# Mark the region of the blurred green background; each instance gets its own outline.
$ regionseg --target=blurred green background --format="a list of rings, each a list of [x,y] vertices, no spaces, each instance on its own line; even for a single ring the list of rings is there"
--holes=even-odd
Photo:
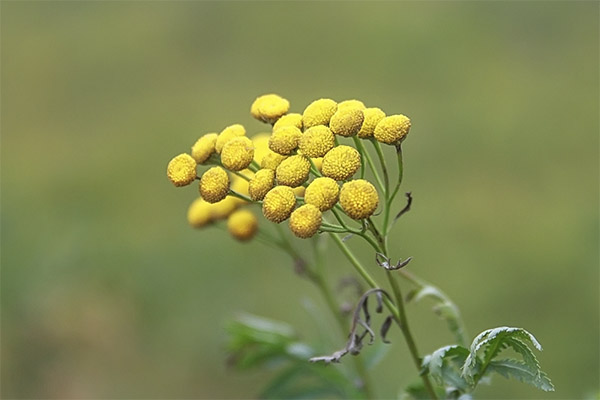
[[[316,341],[318,327],[303,304],[309,297],[318,307],[322,301],[312,286],[294,274],[286,256],[257,244],[234,243],[223,230],[193,231],[184,218],[196,188],[174,189],[164,175],[169,158],[188,149],[200,135],[239,121],[253,134],[266,128],[249,116],[250,103],[260,94],[274,92],[289,99],[296,113],[317,97],[358,98],[391,114],[409,114],[414,125],[405,145],[405,190],[414,193],[413,208],[396,228],[393,239],[397,257],[414,256],[410,269],[442,287],[460,306],[471,335],[502,324],[531,330],[546,348],[538,357],[557,388],[552,394],[500,378],[478,391],[478,398],[582,398],[599,389],[598,213],[599,3],[588,2],[1,2],[2,88],[2,293],[2,398],[246,398],[255,396],[272,373],[255,371],[240,373],[226,367],[224,324],[243,311],[291,322],[305,341]],[[398,387],[416,378],[400,334],[392,332],[393,349],[376,369],[380,397],[394,396]],[[422,354],[449,343],[453,338],[424,302],[408,309]],[[351,272],[347,262],[333,250],[328,260],[332,279]],[[361,258],[369,263],[373,254],[357,245]]]

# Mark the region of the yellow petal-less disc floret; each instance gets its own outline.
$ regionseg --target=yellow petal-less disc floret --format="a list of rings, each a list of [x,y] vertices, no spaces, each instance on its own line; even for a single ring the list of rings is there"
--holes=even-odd
[[[265,155],[271,152],[268,146],[269,138],[270,140],[271,133],[261,133],[254,135],[251,139],[254,146],[254,161],[260,165]]]
[[[311,182],[306,189],[304,196],[305,203],[314,205],[321,211],[325,211],[334,207],[338,200],[340,190],[337,182],[329,177],[318,177]]]
[[[314,101],[307,106],[303,113],[302,121],[304,129],[307,129],[313,126],[320,125],[328,125],[331,118],[337,110],[337,104],[334,100],[325,98]]]
[[[241,205],[242,200],[234,196],[228,195],[222,200],[218,202],[210,204],[210,208],[211,216],[212,220],[218,220],[227,218],[237,207]]]
[[[253,178],[249,181],[249,185],[248,189],[250,198],[255,201],[259,201],[263,199],[267,192],[274,187],[275,179],[275,172],[270,169],[262,169],[257,171]]]
[[[231,235],[238,240],[243,241],[247,241],[253,238],[258,229],[258,221],[255,215],[247,209],[241,209],[232,213],[228,218],[227,225],[228,230]]]
[[[302,155],[294,155],[282,161],[276,170],[276,177],[278,184],[293,187],[301,186],[308,178],[311,165],[309,159]]]
[[[363,110],[364,120],[361,128],[357,135],[360,138],[369,138],[373,136],[376,125],[386,116],[384,112],[379,108],[374,107],[372,108],[367,108]]]
[[[268,154],[264,156],[261,162],[261,168],[266,169],[276,170],[277,166],[284,160],[289,157],[287,156],[281,155],[270,150]]]
[[[360,130],[364,120],[364,116],[362,110],[355,108],[348,107],[344,109],[339,109],[332,117],[329,125],[334,134],[346,137],[350,137],[356,135]]]
[[[284,155],[288,155],[292,154],[294,150],[298,147],[299,140],[302,133],[299,128],[291,125],[287,125],[289,126],[284,126],[278,129],[274,130],[269,140],[269,148],[273,151],[279,154]]]
[[[383,118],[376,126],[374,132],[374,136],[377,141],[387,144],[391,144],[393,145],[401,143],[407,135],[411,126],[410,119],[404,115],[394,115]]]
[[[207,202],[201,198],[198,198],[192,202],[188,209],[187,215],[187,219],[190,225],[195,228],[199,228],[203,227],[212,222],[211,208],[212,204]]]
[[[243,136],[230,139],[224,146],[221,153],[221,161],[224,167],[231,171],[240,171],[248,167],[253,160],[254,156],[254,145],[250,139],[244,136]]]
[[[347,215],[353,219],[358,220],[367,218],[374,213],[378,205],[379,199],[378,194],[374,186],[369,182],[363,179],[358,179],[347,182],[343,184],[340,193],[339,201],[342,208]]]
[[[236,137],[245,136],[246,132],[245,128],[240,124],[234,124],[227,127],[219,134],[215,143],[215,149],[216,153],[220,154],[225,144],[230,140]]]
[[[208,133],[199,138],[191,148],[191,155],[199,165],[203,163],[215,152],[215,146],[218,135],[217,133]]]
[[[307,129],[301,136],[299,142],[299,150],[305,155],[309,157],[322,157],[335,146],[335,138],[333,133],[327,126],[319,125]]]
[[[311,158],[311,160],[313,164],[320,173],[322,169],[323,157],[318,157],[316,158]]]
[[[302,122],[302,115],[298,113],[291,113],[283,116],[277,120],[273,126],[273,130],[275,130],[285,126],[294,126],[300,129],[303,127]]]
[[[245,196],[249,196],[249,182],[246,178],[251,179],[254,175],[252,171],[247,169],[240,172],[246,177],[244,178],[238,175],[232,175],[230,178],[230,187],[231,191],[233,191],[237,193]],[[233,196],[236,202],[240,205],[247,203],[247,201],[238,197]]]
[[[289,101],[276,94],[268,94],[258,97],[251,106],[251,113],[253,117],[261,121],[269,123],[273,123],[288,112],[290,107]]]
[[[338,110],[355,109],[364,110],[366,107],[364,103],[362,101],[354,99],[350,99],[352,100],[346,100],[339,103],[338,104]]]
[[[276,186],[267,193],[264,198],[262,207],[263,215],[270,221],[276,223],[280,223],[288,218],[296,205],[296,198],[292,188],[287,186]]]
[[[332,149],[324,156],[321,171],[323,175],[339,181],[348,179],[354,175],[359,168],[361,163],[361,157],[359,152],[353,147],[344,145],[340,145]]]
[[[226,197],[228,193],[230,181],[227,172],[221,167],[216,166],[205,171],[200,180],[199,190],[203,199],[210,203],[215,203],[220,201]]]
[[[289,226],[294,235],[300,238],[309,238],[316,234],[322,223],[322,213],[318,208],[310,204],[305,204],[293,211],[290,217]]]
[[[168,163],[167,170],[167,176],[172,183],[177,187],[189,185],[191,183],[196,179],[196,162],[193,157],[186,153],[182,153],[175,157]]]

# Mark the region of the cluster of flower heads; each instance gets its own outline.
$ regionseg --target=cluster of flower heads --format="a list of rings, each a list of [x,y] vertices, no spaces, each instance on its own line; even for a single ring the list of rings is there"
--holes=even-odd
[[[188,221],[193,227],[200,228],[226,218],[229,232],[238,240],[249,240],[257,233],[259,219],[246,207],[252,204],[261,204],[263,217],[274,224],[289,220],[289,229],[299,238],[310,238],[320,230],[324,212],[336,207],[356,221],[372,216],[379,204],[379,196],[375,187],[366,179],[352,179],[361,167],[361,152],[355,147],[340,143],[339,137],[354,137],[376,141],[394,146],[403,141],[410,129],[410,119],[403,115],[386,115],[380,108],[368,108],[360,100],[349,100],[338,103],[331,99],[319,99],[308,105],[302,113],[289,113],[290,102],[274,93],[258,97],[252,104],[250,112],[253,117],[272,126],[271,132],[257,134],[250,138],[241,124],[230,125],[218,133],[206,133],[193,144],[190,154],[184,153],[172,158],[167,167],[167,176],[175,186],[186,186],[199,179],[199,197],[188,208]],[[198,166],[206,166],[198,177]]]

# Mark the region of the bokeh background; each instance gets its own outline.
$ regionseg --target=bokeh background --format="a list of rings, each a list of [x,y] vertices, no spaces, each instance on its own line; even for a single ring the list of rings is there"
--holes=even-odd
[[[405,191],[412,191],[415,201],[392,237],[397,256],[414,256],[410,269],[442,287],[460,306],[471,337],[487,328],[504,325],[525,327],[545,345],[538,359],[557,387],[555,393],[543,393],[523,384],[496,378],[493,386],[480,388],[478,398],[583,398],[599,390],[598,214],[599,6],[598,2],[113,2],[3,1],[1,5],[2,85],[2,234],[1,238],[2,398],[249,398],[255,396],[273,373],[268,371],[237,372],[226,367],[224,324],[243,311],[290,322],[306,342],[316,341],[320,329],[306,304],[309,298],[318,309],[322,301],[311,285],[294,274],[287,257],[255,243],[239,245],[220,229],[193,231],[184,220],[187,206],[197,194],[194,188],[173,189],[164,174],[169,158],[187,150],[201,134],[241,122],[253,134],[266,128],[249,116],[250,103],[260,94],[275,92],[287,97],[297,113],[315,98],[358,99],[389,112],[410,115],[414,125],[405,145]],[[379,396],[389,397],[416,376],[401,337],[392,333],[393,347],[376,370]],[[421,352],[429,352],[453,340],[425,302],[408,307]],[[334,249],[328,259],[332,280],[352,272],[344,259]],[[369,263],[373,254],[358,245],[359,256]]]

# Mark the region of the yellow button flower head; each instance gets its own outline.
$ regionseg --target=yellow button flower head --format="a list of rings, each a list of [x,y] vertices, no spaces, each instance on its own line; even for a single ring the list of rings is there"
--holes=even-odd
[[[299,150],[305,155],[309,157],[322,157],[335,146],[335,138],[333,133],[327,126],[319,125],[307,129],[301,136],[299,142]]]
[[[274,187],[275,176],[275,172],[270,169],[262,169],[257,171],[253,178],[249,182],[249,189],[248,187],[249,195],[253,201],[258,201],[263,200],[266,193]]]
[[[302,133],[299,128],[289,125],[274,130],[269,140],[269,148],[273,151],[279,154],[284,155],[290,155],[298,146],[299,140]]]
[[[232,213],[229,217],[227,223],[228,230],[233,237],[241,241],[247,241],[253,238],[258,229],[258,221],[255,215],[251,212],[245,209],[241,209]]]
[[[290,217],[289,226],[294,235],[300,238],[310,238],[317,232],[321,225],[322,221],[322,213],[318,208],[310,204],[305,204],[294,210]]]
[[[356,135],[360,130],[364,120],[364,116],[362,110],[355,108],[348,107],[337,111],[332,117],[330,121],[330,127],[334,134],[346,137],[350,137]]]
[[[269,123],[273,123],[288,112],[290,105],[289,101],[276,94],[268,94],[258,97],[251,106],[251,113],[253,117],[261,121]]]
[[[239,124],[235,124],[227,127],[218,135],[215,145],[215,149],[216,153],[220,154],[224,145],[230,140],[236,137],[245,136],[246,132],[245,128]]]
[[[191,154],[192,156],[198,164],[203,164],[215,151],[215,146],[218,135],[217,133],[210,133],[204,135],[197,140],[191,149]]]
[[[372,137],[376,126],[386,115],[381,109],[374,107],[372,108],[367,108],[363,110],[364,117],[364,121],[360,130],[358,133],[358,138],[367,138]]]
[[[378,205],[379,199],[378,194],[374,186],[369,182],[363,179],[359,179],[344,183],[341,189],[339,199],[341,207],[348,216],[356,220],[366,219],[374,213]]]
[[[228,195],[226,198],[218,202],[210,204],[211,219],[218,220],[227,218],[240,204],[240,199],[236,197]]]
[[[303,122],[304,130],[317,125],[328,125],[331,118],[337,110],[337,103],[331,99],[320,99],[313,102],[307,106],[303,113],[302,122]]]
[[[289,217],[295,206],[296,202],[296,198],[292,188],[287,186],[276,186],[267,193],[264,198],[262,208],[263,214],[265,218],[274,223],[279,223],[285,220]]]
[[[196,161],[188,154],[184,153],[175,157],[168,163],[167,170],[167,175],[170,181],[177,187],[188,185],[194,181],[196,177]]]
[[[306,188],[303,186],[300,186],[293,188],[293,191],[296,197],[303,197],[305,193]]]
[[[317,158],[311,158],[312,162],[318,171],[321,172],[322,169],[323,157],[319,157]]]
[[[359,152],[353,147],[344,145],[336,146],[326,154],[323,159],[322,170],[323,175],[339,181],[348,179],[354,175],[360,166],[361,162],[361,157]]]
[[[300,129],[303,127],[302,122],[302,115],[298,113],[292,113],[285,115],[278,119],[273,126],[273,131],[284,126],[294,126]]]
[[[249,184],[247,180],[237,175],[233,175],[231,178],[230,189],[236,192],[245,196],[249,196]],[[240,172],[245,176],[251,179],[254,175],[252,171],[248,170],[244,170]],[[234,196],[233,199],[240,205],[248,202],[240,198]]]
[[[202,175],[199,186],[201,197],[210,203],[215,203],[223,199],[227,196],[229,189],[229,177],[227,173],[223,168],[217,166],[209,169]]]
[[[269,149],[269,153],[264,156],[261,162],[261,168],[266,169],[270,169],[274,171],[282,161],[289,157],[287,156],[281,155],[270,150]]]
[[[338,200],[340,190],[336,181],[328,177],[318,177],[309,184],[305,191],[304,198],[305,203],[314,205],[321,211],[325,211],[334,207]]]
[[[252,142],[249,138],[243,136],[241,137],[237,137],[228,141],[224,146],[221,153],[221,161],[224,167],[231,171],[239,171],[248,167],[253,160],[254,156],[254,146]]]
[[[377,141],[387,144],[391,144],[393,145],[401,143],[408,133],[411,126],[410,119],[404,115],[393,115],[383,118],[376,126],[374,132],[374,136]]]
[[[355,109],[363,110],[367,107],[365,105],[362,101],[354,99],[353,99],[351,100],[346,100],[339,103],[338,104],[338,110]]]
[[[253,136],[251,139],[254,146],[254,160],[260,165],[265,155],[271,152],[268,146],[269,139],[272,133],[260,133]]]
[[[276,170],[276,177],[278,184],[292,187],[296,187],[305,182],[308,178],[310,170],[310,162],[304,155],[294,155],[282,161]]]
[[[192,202],[188,209],[187,215],[187,219],[190,225],[195,228],[200,228],[212,222],[211,208],[212,204],[207,202],[201,198],[198,198]]]

